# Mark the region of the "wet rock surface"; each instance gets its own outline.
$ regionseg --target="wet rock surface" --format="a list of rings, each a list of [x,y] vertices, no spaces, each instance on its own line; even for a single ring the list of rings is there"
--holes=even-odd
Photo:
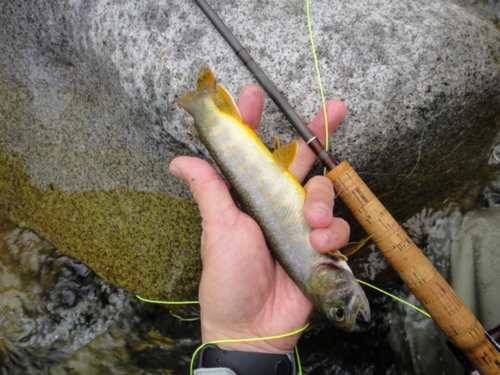
[[[89,267],[62,254],[51,244],[26,228],[21,228],[0,217],[0,372],[11,375],[22,373],[37,374],[178,374],[187,372],[191,355],[200,343],[199,322],[182,322],[170,316],[163,306],[143,303],[129,293],[98,278]],[[428,318],[402,304],[372,289],[366,289],[372,311],[371,323],[359,322],[354,333],[336,331],[325,318],[315,315],[299,343],[299,348],[304,374],[314,375],[333,374],[343,375],[372,374],[427,374],[431,373],[456,374],[462,371],[444,344],[444,338]],[[480,201],[475,203],[478,211],[463,214],[454,203],[445,210],[425,209],[403,224],[412,238],[442,274],[449,276],[450,254],[454,245],[461,242],[464,218],[485,217],[492,214],[499,220],[500,180],[497,175],[482,192]],[[418,304],[391,269],[381,253],[371,244],[351,257],[349,262],[357,277],[413,303]],[[479,225],[482,245],[486,237],[496,238],[496,231],[488,230],[486,235]],[[197,314],[197,310],[183,308],[179,315],[192,316]],[[500,160],[498,145],[492,155],[492,163],[497,165]],[[485,314],[491,320],[488,324],[494,323],[496,314]],[[479,305],[474,308],[479,311],[490,311]],[[465,236],[474,237],[473,233],[468,229]],[[499,298],[488,298],[496,303]]]
[[[169,2],[132,4],[94,1],[82,5],[40,1],[36,5],[12,2],[3,6],[2,38],[8,42],[3,45],[2,76],[9,89],[26,88],[24,108],[42,128],[35,131],[35,123],[14,129],[14,118],[8,123],[2,141],[4,151],[17,151],[26,159],[30,177],[42,187],[52,183],[69,191],[121,188],[160,191],[188,197],[184,188],[165,174],[165,164],[179,153],[204,154],[204,150],[188,132],[188,118],[174,101],[193,88],[198,70],[204,63],[211,67],[224,85],[236,94],[252,79],[194,4]],[[361,171],[398,173],[403,167],[415,165],[419,147],[425,155],[455,142],[461,132],[498,113],[500,32],[468,8],[446,1],[430,2],[394,2],[374,1],[362,4],[340,3],[336,9],[318,1],[312,9],[319,56],[327,97],[343,98],[349,109],[348,118],[332,141],[337,157],[348,158]],[[249,4],[228,1],[211,3],[252,53],[305,118],[310,118],[319,107],[310,54],[302,2],[291,2],[288,7],[277,2]],[[268,105],[261,137],[270,145],[275,133],[290,138],[295,137],[293,130],[285,124],[273,105]],[[422,136],[422,145],[413,145]]]
[[[66,254],[79,259],[108,281],[146,298],[169,300],[181,300],[195,298],[201,265],[199,258],[200,236],[190,235],[199,231],[199,217],[197,208],[192,201],[175,199],[163,194],[118,189],[110,191],[88,191],[69,194],[59,187],[50,186],[44,191],[28,180],[22,159],[0,153],[0,190],[3,194],[0,203],[0,207],[9,208],[10,215],[60,246]]]
[[[85,265],[63,255],[48,242],[27,229],[18,227],[0,217],[0,372],[7,374],[152,374],[178,374],[187,372],[191,355],[200,343],[199,322],[182,322],[170,316],[163,306],[143,303],[129,293],[100,279]],[[428,318],[374,290],[366,289],[372,311],[371,323],[358,322],[355,332],[349,334],[335,330],[325,318],[315,315],[299,343],[299,348],[304,374],[314,375],[327,374],[427,374],[431,373],[454,374],[462,371],[444,344],[444,338]],[[464,215],[453,204],[447,212],[427,208],[406,222],[405,229],[443,275],[449,275],[450,249],[462,230],[463,219],[486,212],[493,207],[498,213],[500,190],[498,180],[484,191],[479,206],[480,211]],[[378,250],[371,245],[352,256],[350,263],[358,277],[413,303],[418,304],[394,273]],[[192,316],[196,311],[185,309],[180,315]]]
[[[83,261],[105,279],[151,298],[174,298],[194,292],[199,272],[198,245],[201,224],[194,205],[180,200],[191,197],[187,186],[172,178],[167,171],[168,162],[177,155],[209,156],[198,141],[188,132],[190,119],[175,103],[176,98],[193,89],[199,67],[209,65],[227,88],[235,94],[253,80],[193,2],[131,2],[94,0],[81,3],[47,0],[35,2],[5,1],[0,4],[0,127],[1,171],[0,210],[16,223],[22,223],[51,241],[62,252]],[[500,34],[491,20],[483,18],[460,1],[399,1],[341,2],[334,7],[326,0],[315,2],[312,11],[317,51],[327,97],[344,99],[350,113],[330,143],[337,159],[347,158],[398,219],[408,217],[426,205],[459,198],[466,190],[475,188],[499,124],[500,98]],[[303,117],[309,120],[320,106],[302,1],[255,3],[231,1],[210,2]],[[297,137],[273,104],[266,102],[261,137],[269,146],[277,133],[285,141]],[[94,224],[107,229],[100,233]],[[54,203],[72,202],[68,207]],[[86,198],[96,192],[91,203]]]

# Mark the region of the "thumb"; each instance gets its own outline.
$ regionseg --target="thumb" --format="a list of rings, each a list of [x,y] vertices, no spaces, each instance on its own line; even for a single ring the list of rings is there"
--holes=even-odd
[[[176,177],[181,178],[188,183],[193,196],[199,207],[201,217],[204,221],[204,225],[210,223],[215,226],[224,225],[224,223],[233,219],[232,214],[237,214],[238,210],[232,198],[226,183],[215,169],[207,162],[201,159],[193,157],[178,157],[173,159],[169,166],[170,173]]]

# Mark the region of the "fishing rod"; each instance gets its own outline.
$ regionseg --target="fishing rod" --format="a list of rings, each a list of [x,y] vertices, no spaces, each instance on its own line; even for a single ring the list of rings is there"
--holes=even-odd
[[[424,307],[452,344],[461,351],[481,375],[491,375],[500,374],[500,353],[497,349],[494,342],[476,318],[442,276],[354,170],[346,160],[338,164],[326,151],[321,143],[311,132],[259,66],[205,0],[195,0],[196,3],[234,51],[243,63],[253,74],[257,80],[329,172],[325,175],[331,180],[336,192],[377,246],[397,273]]]
[[[335,161],[326,151],[321,143],[316,137],[308,128],[306,124],[297,114],[276,87],[246,50],[239,42],[215,12],[205,0],[194,0],[197,4],[216,28],[250,72],[254,75],[256,79],[273,101],[278,107],[303,139],[313,151],[322,164],[330,171],[338,165]]]

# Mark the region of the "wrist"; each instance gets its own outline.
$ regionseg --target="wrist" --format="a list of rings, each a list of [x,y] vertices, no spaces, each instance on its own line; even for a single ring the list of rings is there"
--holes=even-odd
[[[265,341],[253,342],[227,342],[221,339],[222,340],[216,340],[202,341],[205,343],[214,343],[221,349],[233,351],[253,352],[258,353],[277,354],[292,353],[294,349],[283,349],[270,344],[270,343]]]
[[[225,350],[213,345],[206,345],[200,353],[199,360],[199,368],[207,370],[210,369],[218,369],[222,368],[231,370],[238,375],[252,375],[256,374],[267,375],[274,375],[278,374],[283,375],[297,375],[296,361],[294,355],[290,353],[281,354],[265,353]]]

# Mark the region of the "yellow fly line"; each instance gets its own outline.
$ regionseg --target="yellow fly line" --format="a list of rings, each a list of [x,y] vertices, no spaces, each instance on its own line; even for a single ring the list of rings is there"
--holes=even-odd
[[[329,145],[329,128],[327,111],[325,98],[320,71],[314,40],[312,28],[312,22],[310,10],[310,0],[306,0],[306,4],[307,20],[309,35],[316,73],[322,103],[325,127],[325,150],[328,151]],[[262,341],[278,339],[295,335],[304,331],[309,326],[308,322],[304,327],[288,333],[273,336],[226,340],[217,340],[205,343],[199,346],[192,355],[190,366],[190,374],[193,374],[193,369],[195,357],[204,346],[211,344],[236,343]],[[362,284],[370,287],[412,308],[430,318],[428,313],[414,305],[398,297],[368,283],[358,279],[357,281]],[[147,299],[137,295],[136,297],[142,301],[150,303],[170,305],[180,305],[199,304],[199,301],[160,301]],[[295,346],[295,350],[299,374],[302,375],[302,371],[299,358],[297,346]],[[183,321],[190,321],[199,320],[199,318],[185,318],[171,313],[172,316]],[[324,172],[326,175],[326,167]]]
[[[329,142],[328,119],[326,106],[326,102],[324,92],[316,50],[313,33],[312,26],[312,21],[310,9],[310,0],[306,0],[306,4],[307,22],[308,26],[309,36],[314,63],[316,71],[317,78],[320,94],[323,110],[325,126],[325,150],[328,151],[329,147]],[[412,308],[421,313],[429,318],[431,317],[428,313],[414,305],[394,295],[379,288],[364,281],[357,279],[358,282],[364,285],[372,288],[382,293],[387,295],[396,300]],[[327,172],[325,167],[324,174]]]
[[[306,0],[306,6],[307,20],[310,42],[316,71],[318,83],[321,99],[323,110],[324,119],[325,125],[325,150],[328,151],[329,149],[329,132],[328,117],[327,113],[326,104],[320,71],[319,64],[317,57],[312,28],[312,23],[310,11],[310,0]],[[324,174],[328,173],[325,166],[324,170]]]
[[[288,337],[302,332],[308,328],[309,324],[310,323],[306,323],[306,325],[294,331],[283,334],[276,335],[264,337],[258,337],[242,339],[215,340],[204,343],[197,348],[193,354],[191,359],[190,368],[190,374],[192,375],[193,373],[194,360],[199,351],[204,347],[211,344],[214,345],[226,343],[235,343],[252,342],[272,340]],[[297,346],[294,346],[299,374],[302,375],[302,371]]]

